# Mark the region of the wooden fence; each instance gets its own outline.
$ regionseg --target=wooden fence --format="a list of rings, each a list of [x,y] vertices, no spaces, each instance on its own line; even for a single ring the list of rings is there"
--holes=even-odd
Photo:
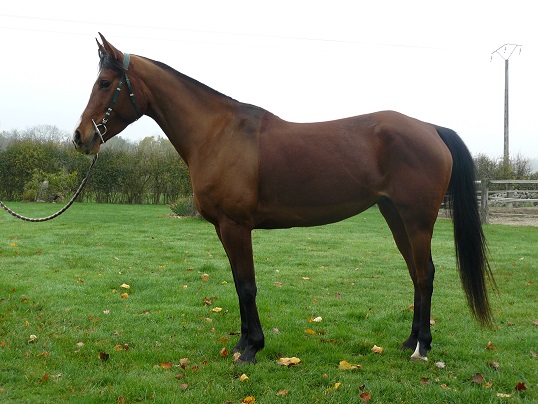
[[[484,179],[477,182],[478,188],[478,197],[480,204],[480,213],[482,223],[489,223],[489,206],[503,206],[507,208],[514,208],[538,206],[538,180],[496,180]]]

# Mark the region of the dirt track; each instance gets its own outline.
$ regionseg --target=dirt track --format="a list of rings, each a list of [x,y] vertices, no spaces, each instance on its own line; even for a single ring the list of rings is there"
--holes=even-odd
[[[531,226],[538,227],[538,207],[533,208],[489,208],[489,224],[498,224],[518,226]]]

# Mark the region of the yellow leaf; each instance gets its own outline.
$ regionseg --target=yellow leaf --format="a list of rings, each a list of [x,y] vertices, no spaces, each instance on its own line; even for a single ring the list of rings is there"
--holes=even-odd
[[[244,404],[251,404],[255,402],[256,402],[256,400],[254,396],[248,396],[244,398],[243,399],[241,403]]]
[[[287,389],[283,389],[283,390],[278,391],[277,396],[286,396],[288,394],[288,390]]]
[[[249,378],[246,374],[242,374],[239,378],[239,379],[241,382],[245,382],[245,381],[249,380]]]
[[[12,247],[16,247],[19,245],[16,243],[11,243],[10,247],[11,246]]]
[[[362,368],[362,366],[358,364],[352,364],[348,362],[345,360],[341,360],[339,363],[338,369],[341,370],[357,370]]]
[[[308,334],[315,335],[316,335],[316,332],[314,330],[307,328],[304,332]]]
[[[127,293],[122,293],[121,296],[122,299],[127,299],[129,296],[129,294]]]
[[[220,307],[214,307],[216,308],[212,308],[211,311],[217,313],[222,311],[222,308]]]
[[[342,384],[343,383],[338,382],[336,384],[335,382],[334,388],[335,390],[339,388]]]
[[[124,284],[120,285],[120,288],[126,289],[130,289],[130,285],[123,283]]]
[[[382,354],[383,352],[383,348],[381,347],[376,346],[378,345],[374,345],[372,349],[371,348],[372,352],[379,354]]]
[[[164,369],[168,369],[172,368],[172,364],[169,362],[164,362],[160,364],[160,367]]]
[[[301,361],[299,358],[295,357],[287,358],[281,358],[277,361],[279,365],[288,367],[290,366],[294,366],[298,365]]]

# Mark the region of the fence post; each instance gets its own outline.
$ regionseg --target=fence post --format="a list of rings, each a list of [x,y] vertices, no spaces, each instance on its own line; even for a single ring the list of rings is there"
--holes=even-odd
[[[481,207],[480,212],[481,224],[485,224],[489,223],[488,200],[489,196],[488,187],[488,179],[482,179],[481,182]]]

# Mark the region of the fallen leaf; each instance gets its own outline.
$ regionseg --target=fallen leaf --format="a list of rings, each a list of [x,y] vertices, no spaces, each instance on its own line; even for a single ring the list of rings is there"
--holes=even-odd
[[[239,380],[242,382],[246,382],[244,381],[250,380],[248,376],[246,374],[242,374],[239,378]]]
[[[47,357],[51,354],[47,351],[43,351],[43,352],[37,355],[37,357]]]
[[[43,383],[43,382],[47,382],[49,378],[49,374],[48,373],[44,373],[42,377],[38,380]]]
[[[360,394],[360,397],[363,403],[366,403],[371,400],[371,394],[368,392],[364,392]]]
[[[205,282],[208,281],[209,277],[209,275],[208,274],[204,274],[201,276],[201,280]]]
[[[274,282],[275,286],[280,287],[282,286],[282,282]]]
[[[362,368],[362,366],[358,364],[352,364],[348,362],[345,360],[341,360],[339,363],[338,369],[341,370],[357,370]]]
[[[312,329],[308,328],[303,331],[307,334],[313,335],[316,335],[316,331],[315,331]]]
[[[228,357],[228,352],[226,348],[227,347],[223,347],[220,351],[220,356],[223,357]]]
[[[100,360],[101,359],[104,362],[108,360],[110,356],[110,355],[104,352],[100,352],[98,356]]]
[[[204,305],[209,306],[213,304],[213,298],[210,298],[204,297],[203,301]]]
[[[497,393],[496,396],[502,398],[510,398],[511,396],[511,394],[499,393]]]
[[[77,347],[83,347],[84,345],[84,343],[82,342],[77,342]]]
[[[233,355],[234,364],[235,363],[237,363],[241,354],[240,352],[235,352]]]
[[[511,322],[507,322],[507,326],[515,326],[515,323]]]
[[[186,365],[190,363],[190,360],[187,358],[181,358],[179,362],[181,367],[184,369],[185,369]]]
[[[440,362],[436,362],[435,365],[436,367],[440,369],[444,369],[446,366],[444,362],[438,361]]]
[[[500,364],[498,362],[494,361],[489,361],[488,360],[487,365],[490,367],[496,370],[500,367]]]
[[[469,380],[473,383],[482,384],[484,381],[484,376],[482,374],[478,373],[477,373]]]
[[[333,388],[334,388],[334,390],[338,389],[342,384],[343,383],[337,382],[336,382]]]
[[[308,277],[302,277],[303,280],[309,280],[312,278]]]
[[[37,340],[37,336],[33,334],[31,335],[30,336],[28,342],[28,343],[32,343],[36,341]]]
[[[527,390],[527,388],[525,384],[526,383],[520,382],[519,381],[516,385],[515,390],[518,391],[523,391]]]
[[[255,402],[256,402],[256,400],[254,396],[248,396],[244,398],[243,399],[241,403],[244,404],[251,404]]]
[[[532,358],[537,358],[538,356],[536,352],[532,351],[530,351],[530,354]]]
[[[430,319],[430,325],[435,325],[435,320],[432,316]]]
[[[482,385],[482,387],[486,388],[490,388],[494,385],[493,384],[492,382],[484,382]]]
[[[488,341],[488,343],[486,347],[487,350],[496,350],[496,348],[492,343],[491,341]]]
[[[444,383],[439,386],[445,390],[450,390],[450,387],[449,387],[445,384]]]
[[[181,390],[182,390],[184,391],[188,389],[188,384],[184,383],[183,382],[180,386]]]
[[[182,380],[185,376],[185,374],[183,373],[179,373],[175,375],[175,379],[180,380]]]
[[[223,310],[221,307],[215,307],[211,309],[211,312],[219,313],[220,312]]]
[[[109,315],[110,314],[110,310],[106,309],[108,310],[104,310],[103,312],[105,315]]]
[[[129,297],[128,293],[122,293],[121,296],[122,299],[127,299]]]
[[[532,323],[536,326],[538,326],[538,320],[536,320]]]
[[[284,358],[280,358],[277,363],[282,366],[291,367],[289,366],[294,366],[298,365],[301,361],[299,358],[295,357],[288,358],[286,357]]]
[[[120,288],[125,289],[130,289],[130,285],[124,283],[120,285]]]
[[[277,392],[277,396],[285,396],[287,395],[289,391],[286,389],[282,389],[284,390],[281,390]]]
[[[172,364],[169,362],[164,362],[160,364],[160,367],[164,369],[168,369],[172,368]]]
[[[374,345],[371,350],[373,350],[371,351],[378,354],[382,354],[383,352],[383,348],[381,347],[376,346],[378,345]]]
[[[422,379],[421,377],[420,384],[426,385],[424,384],[429,384],[430,382],[429,378],[423,377]]]

